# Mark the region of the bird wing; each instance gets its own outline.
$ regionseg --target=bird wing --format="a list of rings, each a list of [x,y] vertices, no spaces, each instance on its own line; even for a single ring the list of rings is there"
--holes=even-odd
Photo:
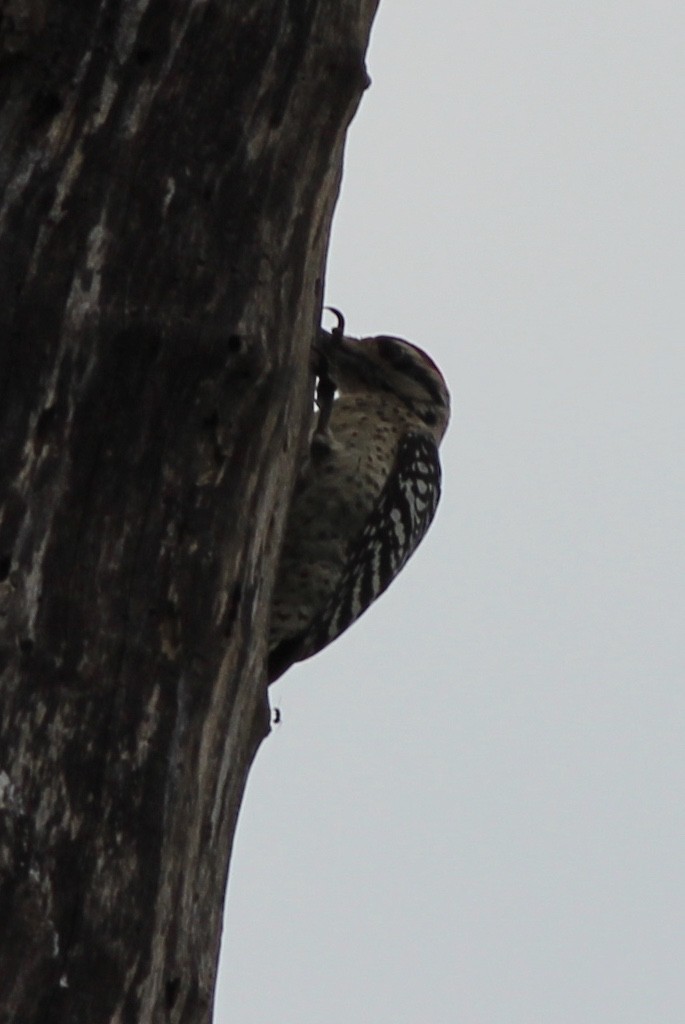
[[[437,447],[431,438],[411,432],[400,441],[393,468],[374,508],[361,529],[349,546],[346,567],[325,607],[305,631],[280,643],[269,654],[269,681],[273,682],[293,663],[313,655],[329,644],[343,632],[383,593],[411,556],[423,538],[434,517],[440,496],[441,472]]]

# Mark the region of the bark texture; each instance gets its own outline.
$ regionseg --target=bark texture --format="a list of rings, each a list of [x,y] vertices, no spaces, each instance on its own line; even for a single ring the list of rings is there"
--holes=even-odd
[[[345,130],[366,84],[364,55],[376,0],[8,0],[1,9],[0,87],[0,1021],[16,1024],[134,1024],[210,1021],[228,860],[248,768],[268,727],[264,666],[269,599],[287,503],[311,406],[309,348],[318,324],[330,222],[339,184]]]

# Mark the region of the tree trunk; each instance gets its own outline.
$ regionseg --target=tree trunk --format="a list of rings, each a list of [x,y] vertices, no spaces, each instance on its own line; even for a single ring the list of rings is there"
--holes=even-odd
[[[207,1023],[211,1015],[228,859],[247,771],[269,726],[264,671],[270,594],[287,502],[311,410],[310,344],[318,327],[330,220],[339,185],[345,131],[366,83],[363,57],[377,0],[6,0],[2,12],[0,67],[0,766],[0,1020],[14,1024]]]

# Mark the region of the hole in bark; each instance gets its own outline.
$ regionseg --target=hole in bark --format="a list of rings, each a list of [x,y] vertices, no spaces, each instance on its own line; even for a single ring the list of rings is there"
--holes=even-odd
[[[21,653],[27,656],[31,654],[34,648],[34,642],[29,638],[24,638],[19,641],[19,646]]]
[[[51,430],[56,417],[56,406],[52,405],[44,408],[39,417],[36,425],[35,436],[38,441],[43,442]]]
[[[229,598],[224,627],[224,634],[227,638],[231,635],[236,618],[239,606],[242,596],[242,587],[240,583],[236,583],[233,587]]]
[[[236,334],[231,334],[227,341],[227,349],[230,355],[237,355],[241,351],[242,345],[242,339],[240,335]]]
[[[166,981],[165,990],[165,997],[166,1007],[168,1011],[171,1011],[176,1001],[180,988],[181,981],[180,977],[175,977]]]
[[[138,64],[142,67],[150,63],[155,58],[155,51],[150,47],[141,46],[135,53],[135,58]]]
[[[59,114],[63,107],[62,101],[59,95],[53,92],[41,92],[36,97],[33,103],[32,109],[33,119],[33,126],[36,128],[51,120]]]
[[[9,574],[11,566],[11,554],[7,554],[0,557],[0,581],[6,579]]]

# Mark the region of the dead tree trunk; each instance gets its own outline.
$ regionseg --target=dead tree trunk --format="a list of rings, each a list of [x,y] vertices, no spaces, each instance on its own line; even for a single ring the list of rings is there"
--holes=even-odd
[[[0,1020],[15,1024],[208,1023],[211,1013],[227,865],[246,774],[268,726],[263,666],[272,578],[297,456],[311,407],[309,347],[318,324],[329,226],[339,184],[345,130],[365,85],[364,54],[376,0],[57,0],[6,0],[2,10],[0,70]]]

